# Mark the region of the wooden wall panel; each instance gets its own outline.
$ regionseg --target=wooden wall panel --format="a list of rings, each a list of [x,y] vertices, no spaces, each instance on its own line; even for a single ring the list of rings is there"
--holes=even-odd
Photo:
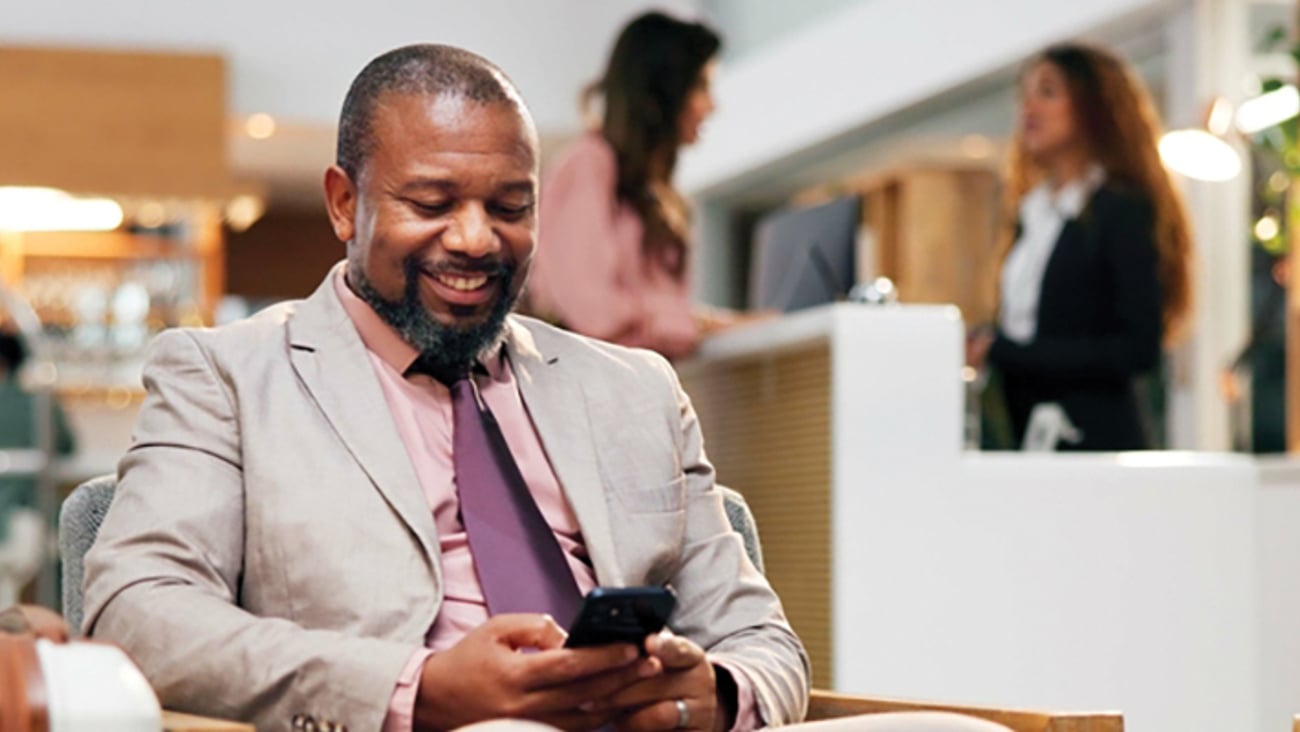
[[[225,147],[226,83],[224,61],[217,55],[145,53],[14,47],[0,47],[0,122],[0,185],[29,185],[50,186],[81,193],[225,197],[232,189],[227,171]]]
[[[782,600],[789,619],[811,654],[815,684],[821,687],[832,687],[831,591],[830,570],[830,377],[829,346],[823,344],[757,359],[740,359],[730,362],[682,365],[681,376],[700,416],[707,451],[718,472],[718,481],[741,492],[756,516],[768,577]]]
[[[853,184],[864,194],[864,222],[873,234],[875,273],[893,279],[902,303],[954,303],[960,308],[969,325],[992,321],[996,311],[997,258],[996,241],[999,180],[988,170],[949,167],[915,167],[878,174]]]

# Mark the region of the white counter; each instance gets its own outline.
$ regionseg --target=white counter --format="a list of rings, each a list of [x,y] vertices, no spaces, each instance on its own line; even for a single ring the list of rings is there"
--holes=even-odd
[[[681,367],[687,377],[740,360],[770,358],[772,351],[820,342],[830,345],[832,628],[835,687],[843,691],[1015,706],[1124,711],[1127,730],[1146,731],[1284,730],[1300,707],[1300,465],[1267,466],[1271,485],[1261,486],[1257,463],[1247,456],[1166,452],[1075,455],[962,452],[962,326],[952,308],[837,305],[721,335],[705,344],[698,359]]]

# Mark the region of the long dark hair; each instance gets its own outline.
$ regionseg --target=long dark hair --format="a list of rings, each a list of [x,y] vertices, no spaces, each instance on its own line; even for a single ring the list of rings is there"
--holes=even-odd
[[[1105,170],[1108,180],[1145,194],[1155,210],[1155,237],[1163,299],[1163,324],[1166,343],[1175,340],[1185,329],[1192,306],[1192,234],[1183,203],[1160,159],[1157,144],[1162,125],[1147,90],[1129,66],[1106,49],[1078,43],[1065,43],[1048,48],[1029,61],[1026,71],[1041,63],[1051,63],[1065,75],[1071,104],[1093,159]],[[1009,252],[1020,198],[1037,184],[1043,175],[1032,162],[1018,131],[1011,150],[1004,204],[1003,252]]]
[[[584,104],[599,96],[604,102],[602,133],[615,152],[617,161],[617,196],[635,209],[644,223],[643,250],[647,258],[660,258],[679,279],[684,274],[690,211],[685,199],[670,185],[680,143],[679,118],[706,65],[721,49],[720,35],[703,24],[683,21],[659,12],[650,12],[633,19],[619,34],[603,75],[583,92]]]

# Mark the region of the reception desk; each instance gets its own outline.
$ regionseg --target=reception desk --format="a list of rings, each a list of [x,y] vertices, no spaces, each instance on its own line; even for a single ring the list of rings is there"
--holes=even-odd
[[[721,481],[743,492],[757,517],[769,575],[814,659],[814,683],[840,691],[1014,706],[1121,710],[1130,730],[1284,730],[1300,705],[1300,486],[1265,488],[1255,460],[1237,455],[1164,452],[1076,455],[963,451],[963,326],[955,308],[919,306],[875,307],[843,303],[724,333],[706,342],[696,358],[678,368],[701,416],[708,451]]]

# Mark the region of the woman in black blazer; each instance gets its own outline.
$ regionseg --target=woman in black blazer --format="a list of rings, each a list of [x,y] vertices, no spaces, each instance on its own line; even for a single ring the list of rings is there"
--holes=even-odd
[[[1118,57],[1097,48],[1072,44],[1050,48],[1029,64],[1021,82],[1021,112],[1007,187],[1007,244],[1001,270],[999,319],[995,334],[975,347],[977,360],[987,348],[987,361],[998,371],[1015,437],[1020,442],[1036,405],[1058,403],[1080,435],[1076,442],[1061,442],[1059,449],[1121,450],[1151,447],[1135,386],[1136,379],[1159,364],[1163,344],[1178,332],[1190,309],[1190,233],[1182,203],[1160,161],[1156,146],[1159,123],[1145,89]]]

